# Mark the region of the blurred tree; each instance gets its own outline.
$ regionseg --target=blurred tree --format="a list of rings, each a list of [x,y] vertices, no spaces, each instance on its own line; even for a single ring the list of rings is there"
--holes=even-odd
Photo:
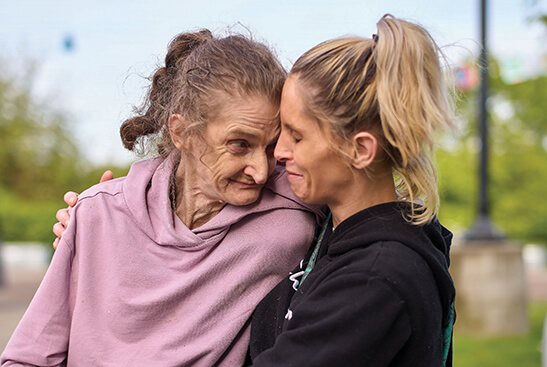
[[[69,117],[67,113],[59,110],[52,109],[47,102],[40,101],[33,94],[34,67],[29,63],[23,77],[19,78],[7,74],[7,67],[1,67],[0,83],[0,185],[6,190],[12,192],[17,196],[26,198],[55,199],[62,195],[62,190],[80,184],[82,177],[82,169],[87,163],[76,144],[69,126]]]
[[[3,245],[2,232],[0,227],[0,288],[4,287],[6,284],[6,279],[4,267],[4,263],[2,247]]]
[[[58,108],[54,108],[47,100],[40,100],[34,92],[33,84],[36,68],[32,62],[23,62],[24,70],[17,72],[8,69],[14,63],[8,63],[0,57],[0,220],[1,234],[6,241],[36,241],[49,243],[54,239],[51,229],[56,220],[55,213],[59,208],[64,207],[63,194],[70,189],[79,192],[90,186],[98,183],[104,168],[93,167],[84,157],[71,130],[71,117],[69,113]],[[109,167],[118,177],[127,174],[127,167]]]
[[[546,9],[543,9],[542,5],[542,0],[526,0],[525,3],[528,9],[529,15],[528,19],[532,22],[538,22],[542,24],[547,27],[547,13]]]
[[[493,59],[490,69],[490,77],[491,91],[489,100],[491,155],[490,172],[491,214],[493,221],[509,238],[526,241],[535,241],[547,244],[547,200],[543,191],[543,185],[547,180],[547,102],[547,77],[540,75],[532,79],[516,84],[506,84],[500,76],[498,64]],[[462,135],[457,139],[448,139],[444,141],[437,157],[441,173],[441,194],[443,202],[441,216],[445,222],[459,230],[467,230],[476,214],[475,212],[477,197],[477,168],[476,155],[479,149],[476,131],[477,107],[475,89],[463,93],[457,107],[462,117]]]

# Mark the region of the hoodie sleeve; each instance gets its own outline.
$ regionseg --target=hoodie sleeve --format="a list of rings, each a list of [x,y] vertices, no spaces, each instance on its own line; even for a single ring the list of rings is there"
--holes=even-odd
[[[69,302],[70,286],[70,277],[72,265],[72,251],[65,241],[61,241],[54,255],[48,270],[32,301],[7,345],[0,359],[2,367],[15,366],[65,366],[67,356],[71,319]]]
[[[292,305],[286,316],[289,320],[284,331],[278,337],[273,347],[259,355],[253,362],[253,367],[268,366],[326,366],[387,366],[408,340],[410,333],[410,320],[403,301],[395,289],[382,278],[362,272],[337,271],[313,285],[298,304]]]

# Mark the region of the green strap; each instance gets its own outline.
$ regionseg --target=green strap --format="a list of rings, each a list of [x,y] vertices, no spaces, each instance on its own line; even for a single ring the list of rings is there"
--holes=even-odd
[[[448,356],[450,348],[452,342],[453,328],[455,312],[454,307],[454,302],[452,302],[449,310],[448,321],[447,326],[443,328],[443,361],[442,366],[446,366]]]
[[[313,252],[308,263],[301,281],[298,287],[300,287],[310,272],[311,272],[315,265],[321,245],[332,215],[330,211],[324,223],[319,237]]]

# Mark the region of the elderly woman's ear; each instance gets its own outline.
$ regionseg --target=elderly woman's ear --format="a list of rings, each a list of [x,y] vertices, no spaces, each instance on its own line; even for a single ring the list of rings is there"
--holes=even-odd
[[[176,148],[180,150],[187,151],[190,146],[188,136],[185,132],[188,122],[184,117],[179,114],[172,114],[169,119],[169,130],[172,141]]]

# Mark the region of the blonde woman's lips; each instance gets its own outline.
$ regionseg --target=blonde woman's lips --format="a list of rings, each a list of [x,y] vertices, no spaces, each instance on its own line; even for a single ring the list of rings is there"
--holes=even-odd
[[[299,179],[303,177],[303,176],[294,172],[287,170],[287,179],[290,181],[298,180]]]

